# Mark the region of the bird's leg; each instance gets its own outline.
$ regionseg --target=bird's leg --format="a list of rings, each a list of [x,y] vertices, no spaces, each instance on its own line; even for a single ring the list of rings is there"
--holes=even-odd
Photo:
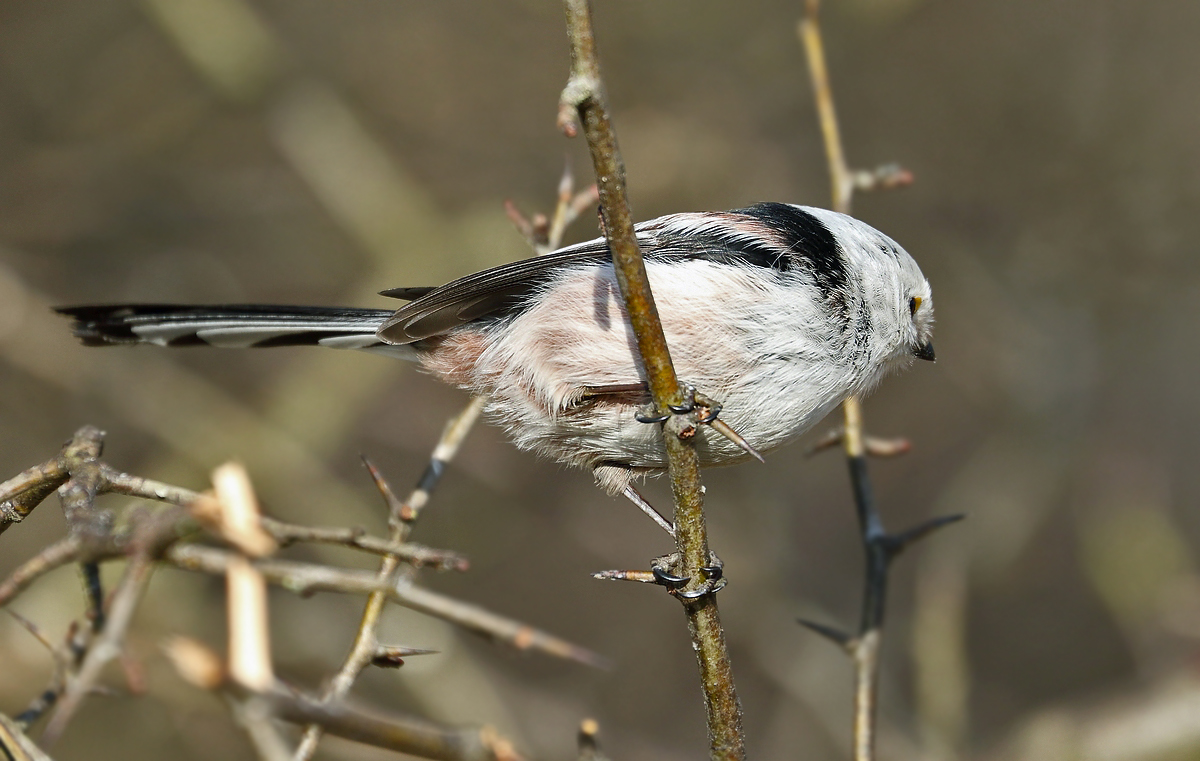
[[[673,538],[675,537],[675,529],[673,524],[665,519],[632,485],[627,485],[621,493]]]

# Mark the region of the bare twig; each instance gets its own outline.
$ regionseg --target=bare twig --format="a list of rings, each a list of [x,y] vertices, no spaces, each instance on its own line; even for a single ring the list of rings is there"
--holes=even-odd
[[[440,594],[422,587],[409,586],[397,588],[394,592],[396,602],[408,608],[430,614],[521,650],[535,651],[599,668],[607,668],[610,661],[596,653],[524,624],[491,612],[482,607]]]
[[[459,414],[447,422],[424,473],[405,502],[400,502],[380,472],[368,461],[364,461],[389,509],[390,539],[393,543],[405,543],[413,524],[428,501],[430,494],[476,421],[486,403],[486,397],[475,396]],[[353,645],[343,664],[322,695],[323,703],[343,699],[361,672],[373,662],[379,650],[378,628],[389,591],[395,592],[393,578],[399,566],[399,557],[386,554],[375,577],[376,582],[386,586],[371,593],[366,604]],[[294,755],[295,761],[307,761],[315,751],[323,730],[315,723],[305,729],[304,736]]]
[[[166,650],[176,667],[185,678],[204,689],[220,691],[237,701],[247,703],[254,701],[267,709],[264,716],[273,716],[285,721],[319,726],[330,734],[423,758],[457,761],[519,761],[510,743],[489,729],[447,727],[413,717],[380,714],[312,697],[277,684],[260,691],[252,691],[231,680],[221,667],[219,658],[200,643],[177,637],[166,645]]]
[[[588,0],[564,0],[573,67],[560,101],[558,124],[568,137],[576,134],[581,123],[593,160],[605,236],[611,253],[616,277],[655,405],[664,410],[683,399],[637,242],[625,187],[625,172],[614,130],[606,110]],[[697,658],[704,692],[712,758],[742,759],[745,755],[740,709],[713,589],[701,570],[712,565],[703,510],[703,490],[700,478],[699,459],[693,441],[679,437],[687,423],[675,415],[664,424],[663,435],[675,504],[674,522],[681,577],[689,579],[678,596],[683,602]]]
[[[86,695],[96,690],[95,683],[105,665],[121,655],[121,644],[156,561],[230,577],[231,590],[247,588],[237,580],[253,575],[302,593],[324,590],[367,594],[381,603],[388,600],[434,615],[520,649],[538,651],[596,666],[604,662],[593,653],[528,626],[475,606],[414,586],[407,576],[396,577],[402,561],[462,565],[454,555],[411,549],[404,541],[430,494],[485,402],[477,398],[448,427],[420,483],[406,501],[399,501],[376,470],[370,468],[390,508],[393,537],[386,541],[362,536],[361,532],[311,529],[260,520],[248,489],[219,489],[216,497],[118,472],[98,460],[103,433],[84,428],[54,465],[33,469],[12,484],[27,494],[47,483],[37,479],[47,477],[60,488],[72,533],[24,564],[0,585],[0,605],[8,601],[42,574],[71,561],[93,564],[116,557],[131,558],[113,595],[105,628],[76,627],[70,641],[82,660],[75,675],[75,658],[37,704],[37,715],[57,701],[57,709],[46,730],[47,743],[58,738]],[[334,541],[387,553],[382,574],[345,570],[319,565],[267,559],[248,561],[244,554],[211,547],[176,544],[177,539],[197,526],[197,520],[212,527],[216,535],[245,552],[264,553],[276,546],[264,527],[290,538]],[[232,627],[231,653],[250,652],[241,646],[252,641],[261,646],[237,662],[247,666],[230,675],[256,689],[273,680],[263,646],[266,640],[261,590],[252,595],[258,624]],[[120,529],[106,516],[98,522],[93,514],[95,497],[111,491],[186,506],[135,513]],[[374,640],[378,611],[369,625],[370,648],[363,651],[365,665],[397,666],[403,657],[423,651],[383,645]],[[234,707],[244,724],[261,713],[257,697],[237,702]],[[237,605],[230,622],[248,622],[247,605]],[[254,740],[265,754],[273,745],[269,736]],[[59,481],[58,469],[69,476]]]
[[[12,574],[0,584],[0,607],[4,606],[39,577],[57,568],[72,562],[78,558],[82,542],[80,538],[75,536],[69,536],[45,548],[32,558],[14,570]]]
[[[397,604],[435,616],[521,650],[530,650],[590,665],[604,666],[604,659],[592,652],[519,622],[404,581],[399,583],[372,572],[332,568],[324,565],[273,559],[254,561],[254,566],[269,582],[301,595],[324,591],[357,594],[380,593]],[[220,549],[196,545],[175,545],[163,554],[164,561],[183,569],[224,576],[236,554]],[[368,663],[375,653],[374,646],[367,656]]]
[[[404,562],[418,568],[430,568],[440,571],[450,570],[465,571],[470,567],[468,559],[457,553],[406,542],[400,543],[368,535],[360,529],[350,528],[326,528],[299,526],[264,517],[261,522],[263,528],[284,546],[299,542],[312,542],[339,545],[379,555],[392,555]]]
[[[124,638],[135,611],[146,589],[154,568],[153,558],[144,553],[139,553],[131,558],[114,592],[108,615],[107,625],[97,641],[90,647],[78,674],[69,680],[67,688],[43,734],[43,743],[50,746],[59,738],[84,698],[92,689],[103,668],[110,662],[120,656]]]
[[[847,456],[867,567],[858,633],[852,636],[823,625],[801,620],[804,625],[839,644],[851,657],[855,666],[855,702],[853,736],[853,758],[857,761],[870,761],[874,756],[878,679],[878,664],[890,563],[905,547],[936,529],[963,517],[957,516],[935,519],[900,534],[888,535],[876,508],[867,468],[867,455],[890,456],[907,452],[910,446],[906,440],[883,441],[870,438],[864,432],[861,403],[857,397],[849,397],[843,404],[844,426],[814,447],[814,452],[841,442]],[[852,172],[846,162],[824,52],[819,20],[819,0],[806,0],[806,16],[800,21],[798,31],[806,53],[830,174],[834,211],[849,214],[854,191],[897,187],[911,183],[912,175],[897,165],[886,165],[872,172]]]
[[[598,201],[598,189],[594,184],[576,194],[574,190],[574,177],[569,162],[565,165],[558,189],[558,195],[554,215],[550,218],[538,213],[528,220],[511,200],[505,202],[506,213],[517,229],[539,256],[544,255],[559,248],[566,229],[582,212]]]
[[[298,542],[312,542],[334,544],[358,549],[378,555],[394,555],[404,562],[419,567],[431,567],[437,570],[449,570],[466,571],[469,566],[468,560],[457,553],[430,548],[415,544],[395,542],[371,536],[360,529],[307,527],[287,523],[263,516],[259,523],[279,544],[286,545]],[[120,472],[106,465],[101,465],[111,492],[160,501],[182,506],[192,506],[203,497],[199,493],[180,487]]]

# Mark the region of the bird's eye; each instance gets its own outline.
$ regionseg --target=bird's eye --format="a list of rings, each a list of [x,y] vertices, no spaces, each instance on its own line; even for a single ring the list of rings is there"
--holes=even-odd
[[[922,302],[921,297],[915,296],[909,299],[909,305],[910,315],[916,316],[915,315],[919,308]]]

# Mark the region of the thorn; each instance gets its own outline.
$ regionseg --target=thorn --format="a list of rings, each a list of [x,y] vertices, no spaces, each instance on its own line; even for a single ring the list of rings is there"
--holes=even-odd
[[[905,531],[883,537],[882,541],[890,554],[897,555],[910,545],[924,538],[939,529],[962,520],[966,517],[963,513],[933,518]]]
[[[404,665],[403,658],[412,656],[438,653],[439,651],[431,649],[413,648],[398,646],[381,646],[376,649],[371,661],[373,665],[384,668],[398,668]]]
[[[840,647],[848,651],[853,648],[854,638],[838,629],[818,623],[804,619],[797,619],[798,623],[834,643]]]
[[[18,624],[24,628],[48,650],[53,656],[55,652],[55,646],[42,632],[40,628],[30,620],[10,608],[4,608],[4,612],[16,620]]]
[[[593,578],[600,580],[629,581],[644,583],[656,583],[657,581],[653,572],[649,571],[631,570],[604,570],[592,574]]]
[[[765,459],[761,454],[739,434],[720,418],[714,418],[707,424],[714,430],[732,442],[761,463],[765,463]]]
[[[411,512],[407,506],[397,498],[386,479],[376,466],[364,455],[360,455],[363,462],[389,510],[389,514],[393,520],[407,521],[412,519]]]

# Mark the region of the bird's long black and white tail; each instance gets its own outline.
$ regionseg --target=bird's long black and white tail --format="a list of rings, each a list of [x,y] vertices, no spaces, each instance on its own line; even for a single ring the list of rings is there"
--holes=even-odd
[[[74,319],[73,332],[87,346],[101,346],[147,343],[170,347],[205,345],[226,348],[251,348],[308,345],[364,350],[412,359],[416,357],[412,347],[390,345],[376,338],[376,331],[394,313],[390,310],[270,305],[187,306],[151,304],[65,307],[55,310]]]

